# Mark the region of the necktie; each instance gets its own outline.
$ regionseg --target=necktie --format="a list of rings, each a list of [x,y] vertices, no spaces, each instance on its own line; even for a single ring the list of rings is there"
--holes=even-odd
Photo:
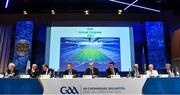
[[[139,71],[137,70],[135,70],[135,74],[138,75],[139,75]]]
[[[69,70],[68,75],[72,75],[72,70]]]
[[[111,68],[112,75],[115,75],[114,67],[112,70]]]
[[[93,70],[90,70],[90,75],[93,75]]]
[[[48,71],[46,71],[46,75],[48,75]]]

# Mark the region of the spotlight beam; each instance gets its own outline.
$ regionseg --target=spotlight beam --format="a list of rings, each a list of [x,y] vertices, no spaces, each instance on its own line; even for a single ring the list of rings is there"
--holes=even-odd
[[[6,0],[5,8],[8,8],[9,0]]]
[[[134,2],[127,6],[124,10],[125,11],[126,10],[137,2],[139,0],[135,0]]]
[[[132,3],[132,5],[129,3],[124,2],[115,0],[109,0],[109,1],[121,4],[127,5],[131,5],[131,6],[143,9],[156,12],[162,12],[159,10],[155,9],[142,6],[137,5],[133,5]]]

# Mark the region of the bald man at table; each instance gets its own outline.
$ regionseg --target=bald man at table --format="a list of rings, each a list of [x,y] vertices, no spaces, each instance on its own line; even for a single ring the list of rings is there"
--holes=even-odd
[[[88,65],[88,67],[85,72],[85,75],[92,75],[93,77],[94,78],[99,76],[99,70],[96,68],[95,67],[93,62],[90,62]]]
[[[73,76],[75,79],[78,75],[77,71],[73,69],[73,64],[69,63],[68,65],[67,63],[67,68],[64,73],[64,75],[73,75]]]

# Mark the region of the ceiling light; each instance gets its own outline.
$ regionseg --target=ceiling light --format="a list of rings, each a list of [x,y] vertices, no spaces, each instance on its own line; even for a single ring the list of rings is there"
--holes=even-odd
[[[51,14],[54,15],[55,14],[55,10],[51,10]]]
[[[23,12],[24,15],[27,15],[27,11],[25,9]]]
[[[118,10],[118,15],[122,14],[122,10]]]
[[[85,10],[84,13],[85,15],[89,15],[89,10]]]

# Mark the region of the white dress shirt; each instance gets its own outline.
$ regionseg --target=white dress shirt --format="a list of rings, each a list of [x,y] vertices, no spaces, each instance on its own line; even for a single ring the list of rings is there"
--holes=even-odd
[[[148,70],[146,73],[148,77],[157,77],[158,75],[158,74],[157,70],[151,70],[153,71]]]

